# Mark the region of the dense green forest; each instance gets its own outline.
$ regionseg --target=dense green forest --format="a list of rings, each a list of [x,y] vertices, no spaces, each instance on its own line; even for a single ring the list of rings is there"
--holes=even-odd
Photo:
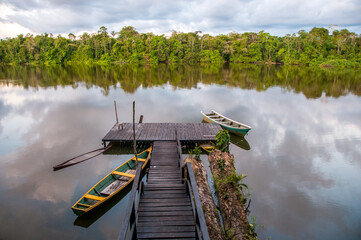
[[[346,29],[330,31],[328,29],[315,27],[309,32],[302,30],[295,34],[282,37],[274,36],[262,31],[258,33],[249,32],[243,33],[230,33],[226,35],[211,36],[207,34],[203,34],[199,31],[187,33],[173,31],[170,37],[148,33],[138,33],[134,27],[129,26],[124,28],[119,32],[107,33],[107,28],[101,27],[97,33],[91,34],[85,33],[77,37],[71,33],[66,38],[59,35],[55,37],[51,34],[33,35],[19,35],[15,38],[11,38],[0,41],[0,62],[6,64],[40,64],[93,63],[103,64],[112,63],[148,63],[155,64],[164,62],[171,63],[220,63],[224,62],[245,63],[265,63],[269,64],[278,63],[288,65],[304,65],[311,66],[352,68],[361,66],[361,36],[351,32]]]

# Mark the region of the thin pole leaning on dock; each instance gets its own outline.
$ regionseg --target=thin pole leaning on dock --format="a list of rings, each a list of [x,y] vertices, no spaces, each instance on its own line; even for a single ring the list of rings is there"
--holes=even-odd
[[[136,160],[136,166],[138,169],[138,160],[136,146],[135,130],[135,101],[133,101],[133,148]]]
[[[119,123],[118,118],[117,109],[116,105],[116,101],[114,100],[115,111],[116,119],[116,123]]]

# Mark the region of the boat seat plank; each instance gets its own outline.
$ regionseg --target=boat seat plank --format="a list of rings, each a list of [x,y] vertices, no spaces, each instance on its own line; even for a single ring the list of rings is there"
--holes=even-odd
[[[105,198],[103,197],[96,196],[88,194],[83,197],[94,200],[101,201]]]
[[[113,171],[112,174],[114,174],[127,177],[131,178],[135,177],[135,175],[127,173],[115,171]]]

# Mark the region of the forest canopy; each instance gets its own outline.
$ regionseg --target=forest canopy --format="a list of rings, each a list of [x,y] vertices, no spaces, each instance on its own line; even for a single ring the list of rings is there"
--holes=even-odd
[[[352,68],[361,66],[361,36],[351,32],[346,29],[329,31],[328,29],[315,27],[309,32],[302,30],[295,34],[289,34],[283,37],[273,36],[263,31],[256,33],[251,32],[241,33],[232,32],[226,35],[210,36],[199,31],[186,33],[173,31],[171,36],[157,35],[150,33],[140,33],[132,26],[123,27],[119,32],[108,32],[107,28],[103,26],[95,33],[91,34],[85,33],[79,36],[70,33],[67,38],[60,35],[55,37],[51,34],[34,35],[30,34],[25,35],[19,35],[15,38],[9,38],[0,41],[0,63],[7,64],[55,64],[78,63],[97,64],[120,63],[146,63],[155,64],[164,62],[169,63],[221,63],[225,62],[244,63],[258,63],[314,66]]]

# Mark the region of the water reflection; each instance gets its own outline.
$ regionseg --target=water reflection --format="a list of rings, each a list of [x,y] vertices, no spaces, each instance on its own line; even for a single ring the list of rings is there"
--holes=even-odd
[[[0,174],[0,238],[9,239],[19,238],[36,239],[115,239],[118,235],[119,223],[125,210],[123,206],[126,198],[122,199],[100,217],[86,223],[77,219],[85,228],[72,225],[77,218],[71,211],[72,204],[107,173],[128,159],[131,155],[104,155],[57,172],[52,172],[52,166],[67,159],[101,146],[101,139],[115,122],[113,100],[118,100],[119,119],[128,122],[132,121],[132,101],[137,100],[137,120],[142,113],[146,122],[201,122],[200,110],[207,111],[214,109],[231,118],[252,126],[252,130],[241,143],[240,147],[232,147],[231,152],[235,155],[237,171],[248,175],[246,182],[251,189],[252,197],[251,215],[255,215],[258,223],[266,227],[258,233],[261,238],[284,239],[359,239],[361,235],[361,209],[359,205],[361,194],[358,184],[361,180],[361,129],[360,72],[342,72],[333,74],[327,71],[316,73],[306,69],[234,65],[209,68],[205,66],[192,67],[159,65],[158,67],[147,67],[133,68],[128,66],[98,67],[35,68],[31,67],[0,67]]]
[[[15,66],[11,67],[5,66],[0,66],[0,79],[2,84],[7,84],[21,85],[26,89],[30,87],[37,89],[40,87],[57,87],[71,86],[75,89],[84,84],[87,89],[93,86],[101,87],[103,95],[108,95],[111,87],[115,88],[120,86],[125,92],[133,93],[140,87],[150,87],[161,86],[168,83],[177,88],[188,88],[196,87],[199,82],[207,84],[217,84],[246,89],[255,89],[258,91],[264,91],[271,87],[278,86],[287,91],[301,92],[308,98],[321,98],[323,93],[327,96],[339,97],[344,96],[350,93],[361,96],[361,70],[324,70],[308,68],[303,68],[295,66],[275,66],[227,64],[223,65],[198,65],[194,66],[184,65],[171,65],[161,64],[150,66],[119,65],[99,66],[80,65],[60,66],[51,66],[31,67]]]
[[[246,150],[250,150],[251,148],[248,142],[245,138],[244,136],[240,136],[230,133],[230,137],[231,143],[238,147],[243,149]]]

